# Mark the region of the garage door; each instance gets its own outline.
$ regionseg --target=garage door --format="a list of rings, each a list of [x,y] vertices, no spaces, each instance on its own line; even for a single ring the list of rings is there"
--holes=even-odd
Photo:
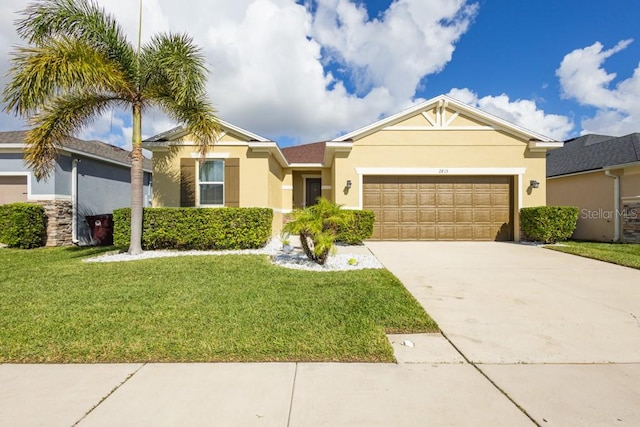
[[[374,211],[376,218],[372,240],[513,240],[512,202],[513,198],[512,177],[508,176],[364,176],[363,208]]]
[[[27,176],[0,176],[0,204],[4,204],[18,202],[27,202]]]

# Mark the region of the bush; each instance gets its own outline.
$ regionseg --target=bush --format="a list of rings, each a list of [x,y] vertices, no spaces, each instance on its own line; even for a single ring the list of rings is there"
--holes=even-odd
[[[252,249],[264,246],[271,236],[272,230],[273,210],[265,208],[144,208],[143,215],[142,247],[146,250],[161,249],[201,250],[222,249]],[[124,249],[128,248],[130,241],[130,208],[114,210],[114,245]]]
[[[39,205],[24,203],[14,203],[10,204],[0,205],[0,242],[14,248],[28,249],[43,246],[46,238],[46,216],[45,209]]]
[[[343,222],[338,225],[336,240],[342,242],[353,245],[360,244],[365,240],[371,237],[375,220],[375,216],[374,212],[365,210],[343,210]]]
[[[567,240],[573,233],[576,227],[579,211],[578,207],[560,206],[541,206],[537,207],[522,208],[520,212],[521,226],[524,236],[527,240],[540,241],[547,243],[554,243]]]

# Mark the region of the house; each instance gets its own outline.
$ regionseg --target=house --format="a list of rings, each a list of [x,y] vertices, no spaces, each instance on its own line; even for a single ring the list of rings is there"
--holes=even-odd
[[[562,144],[443,95],[335,139],[281,149],[275,142],[223,121],[222,134],[205,159],[201,159],[196,146],[182,126],[144,141],[143,147],[153,152],[154,189],[153,206],[255,206],[272,208],[274,212],[274,233],[281,229],[283,217],[293,209],[310,205],[321,195],[349,209],[370,209],[377,215],[373,238],[381,240],[520,240],[519,211],[520,207],[546,204],[545,179],[545,152]]]
[[[547,160],[547,202],[552,205],[568,205],[580,207],[579,218],[573,239],[610,242],[615,241],[640,243],[640,132],[620,137],[593,134],[583,136],[566,141],[564,147],[549,153]]]
[[[11,132],[0,132],[0,204],[19,202],[29,202],[38,203],[44,206],[48,217],[46,246],[53,246],[71,244],[92,244],[91,230],[85,219],[86,216],[112,213],[114,209],[130,206],[130,168],[131,160],[129,151],[98,141],[86,141],[74,138],[70,138],[60,143],[59,155],[55,162],[54,170],[49,178],[38,181],[31,171],[27,169],[23,161],[23,154],[26,131],[15,131]],[[150,206],[151,192],[151,161],[147,159],[144,163],[144,193]]]

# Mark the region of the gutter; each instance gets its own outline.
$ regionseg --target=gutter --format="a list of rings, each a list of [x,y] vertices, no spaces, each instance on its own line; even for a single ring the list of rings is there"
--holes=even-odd
[[[79,243],[78,236],[77,212],[77,208],[78,182],[78,164],[79,160],[75,157],[72,162],[72,187],[71,191],[72,213],[72,243],[76,245]]]
[[[614,174],[609,170],[605,170],[605,175],[609,177],[614,179],[614,208],[615,212],[614,217],[614,242],[619,242],[620,238],[620,218],[619,214],[620,210],[620,177]]]

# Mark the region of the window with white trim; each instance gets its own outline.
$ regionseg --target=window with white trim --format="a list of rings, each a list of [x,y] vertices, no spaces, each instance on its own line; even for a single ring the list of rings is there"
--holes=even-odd
[[[224,160],[208,160],[199,164],[198,183],[198,204],[201,206],[224,206]]]

